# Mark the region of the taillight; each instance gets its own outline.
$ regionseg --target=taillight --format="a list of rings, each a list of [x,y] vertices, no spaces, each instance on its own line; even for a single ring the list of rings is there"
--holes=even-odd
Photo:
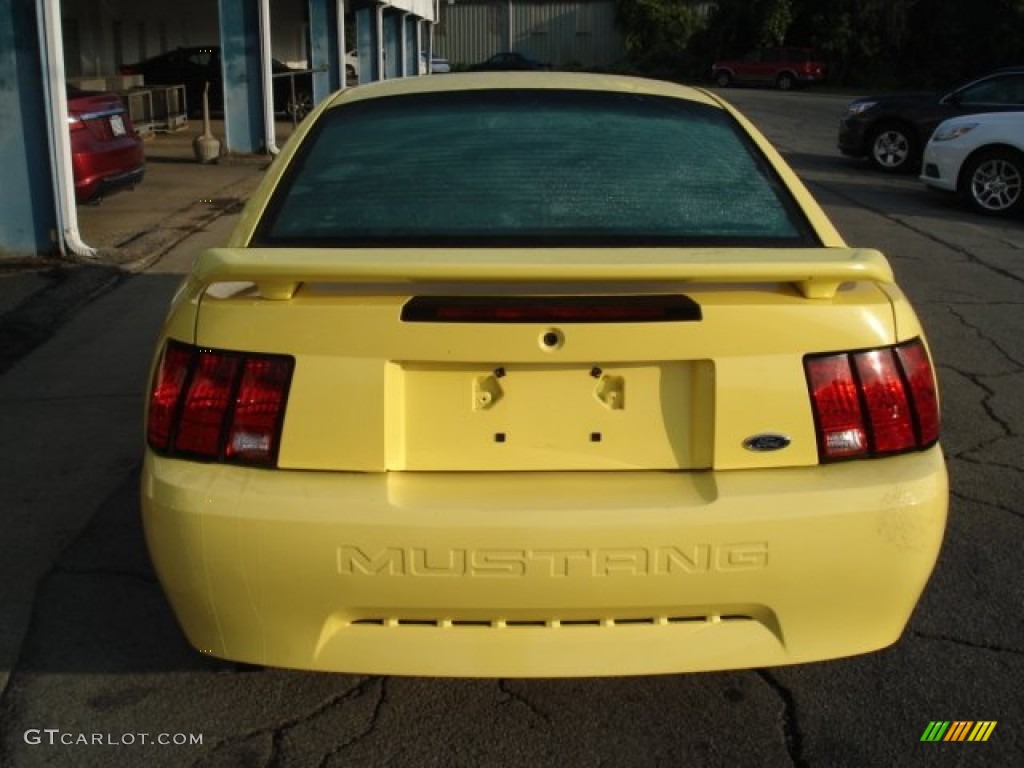
[[[227,460],[266,464],[266,457],[275,456],[285,404],[286,395],[292,372],[291,358],[247,358],[244,363],[225,449]]]
[[[934,376],[930,360],[923,344],[919,342],[897,348],[897,352],[910,389],[911,398],[915,404],[922,444],[929,445],[939,440],[940,428],[940,410]]]
[[[923,341],[916,339],[897,346],[852,352],[808,356],[804,362],[818,436],[819,454],[822,461],[881,456],[928,448],[939,438],[939,408],[933,370]]]
[[[69,131],[74,132],[86,129],[86,126],[84,120],[78,116],[72,115],[68,119]]]
[[[147,441],[151,448],[162,453],[216,461],[273,466],[276,461],[288,392],[295,360],[288,356],[201,349],[172,341],[168,343],[157,367],[149,399]]]
[[[198,353],[184,397],[184,401],[177,424],[177,431],[172,450],[213,458],[219,455],[221,441],[236,386],[237,373],[240,361],[238,357],[205,350]]]
[[[176,413],[184,390],[186,376],[191,363],[192,355],[190,349],[180,345],[171,343],[166,347],[156,370],[150,393],[147,426],[147,438],[150,446],[157,450],[164,451],[169,450],[173,427],[177,417]]]

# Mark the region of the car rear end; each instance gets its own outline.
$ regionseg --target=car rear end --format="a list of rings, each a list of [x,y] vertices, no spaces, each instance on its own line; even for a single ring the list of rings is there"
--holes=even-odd
[[[143,500],[146,535],[158,574],[190,642],[204,653],[260,664],[363,673],[480,676],[561,676],[660,673],[795,663],[870,651],[897,640],[933,567],[942,538],[947,494],[933,372],[921,329],[880,253],[847,248],[790,171],[745,120],[701,91],[617,78],[466,75],[443,85],[384,84],[343,93],[304,126],[251,202],[229,246],[202,254],[176,300],[158,350],[148,411]],[[454,178],[439,200],[435,184],[442,167]],[[579,129],[597,118],[602,136]]]
[[[785,59],[791,65],[798,81],[802,84],[807,85],[823,82],[826,75],[826,67],[818,54],[812,49],[795,48],[786,50]]]
[[[142,139],[135,130],[130,117],[120,97],[113,93],[83,91],[76,88],[69,88],[68,95],[69,127],[76,198],[80,202],[90,201],[117,187],[135,185],[143,179],[145,171],[145,153]]]

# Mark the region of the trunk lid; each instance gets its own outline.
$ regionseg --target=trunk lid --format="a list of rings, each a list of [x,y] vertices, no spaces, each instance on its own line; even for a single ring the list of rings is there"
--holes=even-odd
[[[815,428],[803,366],[804,354],[875,347],[896,342],[894,303],[902,302],[885,259],[874,251],[833,249],[757,250],[456,251],[364,251],[221,249],[202,254],[194,269],[191,289],[198,300],[195,341],[201,347],[294,355],[295,362],[278,462],[280,467],[356,471],[698,470],[811,465],[818,462]]]
[[[72,125],[76,122],[85,128],[96,142],[111,142],[129,134],[133,131],[123,104],[116,95],[107,93],[80,92],[68,98],[68,110]]]

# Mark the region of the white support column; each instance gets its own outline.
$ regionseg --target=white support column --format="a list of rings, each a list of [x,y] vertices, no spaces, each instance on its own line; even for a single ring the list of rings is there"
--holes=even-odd
[[[337,59],[339,70],[337,78],[342,90],[350,85],[347,81],[346,64],[347,56],[345,16],[346,11],[345,6],[345,0],[337,0],[337,35],[336,37],[338,50],[337,53]]]
[[[276,131],[274,111],[274,93],[272,59],[270,0],[260,0],[259,13],[259,21],[261,52],[261,61],[263,77],[263,113],[267,152],[273,155],[279,154],[280,150],[276,144]]]
[[[79,233],[68,123],[68,108],[60,8],[60,0],[37,0],[37,9],[44,94],[48,106],[47,113],[48,140],[53,170],[52,176],[57,217],[61,235],[59,244],[62,252],[85,258],[95,257],[96,250],[84,243]]]
[[[377,49],[375,53],[377,58],[376,70],[378,79],[383,80],[387,78],[386,70],[384,36],[384,5],[377,4],[375,11],[375,18]]]

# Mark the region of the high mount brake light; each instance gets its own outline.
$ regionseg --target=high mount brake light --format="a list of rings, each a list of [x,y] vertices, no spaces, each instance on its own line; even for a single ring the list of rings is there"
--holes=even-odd
[[[808,356],[804,362],[818,436],[819,454],[822,461],[881,456],[928,448],[939,439],[939,408],[933,370],[922,340],[916,339],[900,345],[869,350]]]
[[[505,296],[469,297],[418,296],[410,300],[402,309],[402,322],[503,323],[596,323],[659,322],[694,322],[702,320],[701,306],[685,295],[631,295],[627,296],[561,296],[509,297]]]
[[[162,453],[209,460],[270,466],[275,465],[294,362],[293,357],[202,349],[172,341],[167,344],[157,368],[150,394],[147,424],[147,441],[151,448]]]

